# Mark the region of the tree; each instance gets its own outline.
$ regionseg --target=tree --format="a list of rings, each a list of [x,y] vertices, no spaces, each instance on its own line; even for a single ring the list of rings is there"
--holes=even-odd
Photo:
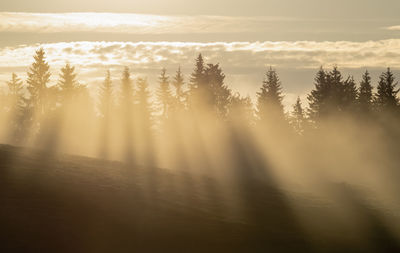
[[[204,87],[205,81],[205,64],[201,53],[198,57],[197,57],[194,70],[190,77],[188,96],[188,100],[189,106],[193,109],[194,105],[198,106],[201,95],[201,91],[200,88]]]
[[[328,95],[327,88],[328,90],[327,75],[327,74],[325,70],[321,67],[317,73],[315,78],[314,79],[314,85],[315,87],[307,97],[307,98],[309,102],[309,107],[308,114],[310,118],[314,121],[318,120],[321,116],[325,114],[326,110],[326,102]]]
[[[166,69],[164,67],[161,71],[159,78],[159,86],[156,94],[162,108],[162,116],[165,120],[168,116],[169,110],[172,105],[172,95],[170,87],[169,78],[166,73]]]
[[[19,114],[23,111],[24,105],[23,87],[23,83],[21,79],[14,73],[12,73],[11,80],[7,82],[8,89],[9,91],[8,96],[9,100],[8,102],[9,106],[9,110],[11,114]]]
[[[196,59],[195,68],[190,78],[190,89],[193,90],[197,89],[198,88],[203,84],[204,84],[204,77],[205,65],[204,60],[201,53]]]
[[[124,108],[131,108],[132,104],[133,106],[134,98],[134,91],[133,82],[130,76],[130,71],[128,67],[125,67],[122,74],[121,83],[121,102]]]
[[[231,96],[231,98],[229,106],[229,119],[241,124],[245,124],[245,125],[249,126],[254,124],[254,114],[253,105],[250,97],[249,96],[245,97],[242,97],[239,93],[235,93],[235,94]]]
[[[373,88],[371,84],[371,79],[370,75],[368,71],[367,71],[363,74],[361,83],[360,84],[358,95],[358,99],[357,99],[360,111],[366,113],[364,112],[369,112],[371,108],[373,100],[373,95],[372,90]]]
[[[263,84],[258,93],[257,91],[257,115],[260,120],[263,121],[267,120],[270,116],[270,119],[283,118],[283,111],[282,98],[283,100],[282,92],[281,83],[278,76],[276,71],[270,67],[266,74]]]
[[[377,92],[375,96],[375,104],[378,109],[378,110],[387,109],[391,110],[397,107],[399,103],[399,98],[398,100],[397,94],[399,91],[399,89],[396,89],[397,83],[395,80],[394,74],[392,72],[390,68],[387,68],[387,71],[382,73],[379,78],[379,82],[377,88]]]
[[[204,72],[205,78],[205,84],[203,93],[208,101],[207,102],[215,109],[216,115],[220,118],[226,118],[228,111],[228,106],[230,102],[231,92],[229,88],[224,84],[225,76],[220,68],[219,64],[208,64]]]
[[[150,166],[154,161],[153,157],[152,130],[153,124],[151,102],[150,104],[151,94],[149,90],[149,86],[147,80],[142,78],[138,78],[137,83],[137,110],[135,113],[138,119],[135,125],[135,129],[137,129],[137,135],[135,135],[136,144],[141,158],[142,158],[144,163]]]
[[[111,112],[112,102],[113,104],[112,91],[112,84],[110,72],[111,71],[107,70],[105,79],[100,87],[99,98],[99,112],[102,117],[107,118],[108,118]]]
[[[39,115],[44,115],[48,108],[47,100],[48,90],[47,83],[48,85],[51,75],[49,69],[50,68],[48,64],[45,60],[45,53],[42,47],[35,52],[34,61],[29,69],[28,74],[27,84],[28,84],[27,88],[30,95],[28,102],[28,106],[32,108],[35,112],[41,114]]]
[[[176,109],[180,108],[184,108],[185,96],[186,95],[183,89],[184,85],[184,79],[183,75],[181,71],[181,67],[179,67],[175,74],[174,79],[172,83],[175,89],[175,99],[174,108]]]
[[[111,119],[113,106],[112,89],[112,84],[111,75],[109,70],[107,70],[105,79],[100,87],[99,96],[99,105],[98,109],[101,117],[100,122],[100,142],[101,140],[100,149],[100,156],[105,159],[109,158],[110,145],[111,139],[112,141],[111,134],[112,136],[111,127],[112,121]]]
[[[67,64],[62,68],[61,67],[61,72],[59,76],[58,87],[60,91],[61,101],[63,102],[67,101],[70,102],[70,101],[74,95],[74,94],[77,90],[79,86],[79,84],[76,79],[77,74],[75,72],[75,67],[71,66],[69,63],[65,63]]]
[[[344,112],[352,112],[355,106],[357,97],[357,90],[354,78],[350,76],[345,80],[343,80],[343,76],[335,65],[330,72],[326,72],[322,67],[318,71],[314,80],[315,87],[308,96],[307,98],[309,102],[309,109],[308,114],[311,120],[315,122],[322,119],[333,115],[337,115]]]
[[[134,92],[133,81],[131,80],[129,68],[125,67],[122,74],[121,83],[121,96],[122,116],[122,126],[124,143],[125,153],[125,159],[128,163],[132,163],[135,161],[134,156],[135,156],[133,147],[134,119],[133,120],[134,115],[133,111],[134,101]]]
[[[302,134],[304,131],[305,116],[300,97],[298,97],[295,104],[293,106],[293,110],[291,114],[291,123],[294,129],[297,133]]]
[[[9,126],[9,140],[14,143],[20,144],[23,139],[26,132],[27,123],[28,123],[26,116],[28,116],[26,112],[25,101],[26,101],[23,92],[23,83],[19,77],[14,73],[12,73],[11,80],[7,82],[8,89],[9,91],[7,96],[6,107],[7,112],[9,115],[8,119],[9,123],[8,128]]]
[[[150,101],[151,95],[149,90],[149,86],[147,80],[142,78],[138,78],[137,83],[138,89],[137,94],[138,108],[140,116],[140,121],[143,127],[144,126],[148,129],[152,127],[152,110]]]
[[[341,109],[345,111],[351,111],[355,109],[356,101],[357,103],[357,98],[358,94],[356,84],[353,76],[349,76],[343,83],[343,88],[342,92],[344,94],[341,96],[342,102],[342,107]]]

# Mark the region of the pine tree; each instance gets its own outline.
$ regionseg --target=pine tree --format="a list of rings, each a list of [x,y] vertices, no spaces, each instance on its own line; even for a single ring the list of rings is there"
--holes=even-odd
[[[201,54],[197,57],[194,70],[190,77],[188,96],[188,101],[189,107],[193,108],[197,106],[200,102],[205,83],[205,64],[203,58]]]
[[[393,109],[397,106],[399,105],[399,99],[397,96],[398,91],[399,93],[399,89],[396,89],[397,83],[395,79],[394,75],[390,69],[388,67],[387,71],[382,73],[379,78],[380,79],[377,88],[377,92],[375,96],[375,104],[378,109]]]
[[[250,97],[249,96],[245,97],[242,97],[239,93],[235,93],[235,94],[231,96],[231,101],[229,105],[229,119],[233,120],[241,124],[245,124],[249,126],[254,124],[254,114],[253,105]]]
[[[336,113],[342,111],[346,98],[345,85],[343,79],[343,77],[337,66],[334,66],[332,70],[328,73],[327,78],[327,88],[328,97],[327,101],[328,107],[327,109],[332,113]]]
[[[48,64],[45,60],[45,53],[42,47],[35,52],[34,61],[31,66],[27,74],[28,75],[27,84],[28,84],[27,88],[30,95],[28,102],[29,107],[33,109],[33,110],[41,115],[45,114],[48,106],[47,105],[47,93],[48,88],[47,85],[49,82],[51,75],[49,69],[50,68]]]
[[[304,132],[305,116],[300,97],[298,97],[295,104],[293,106],[293,110],[291,114],[291,123],[294,129],[297,133],[301,134]]]
[[[332,70],[329,72],[324,71],[322,66],[315,77],[315,87],[308,96],[309,106],[310,107],[308,113],[310,119],[315,122],[323,118],[345,112],[351,112],[355,107],[357,96],[357,90],[354,78],[350,76],[345,80],[343,80],[343,76],[335,65]]]
[[[12,143],[19,144],[23,141],[24,135],[27,131],[26,127],[29,122],[26,117],[28,116],[26,108],[26,100],[24,96],[23,87],[23,83],[19,77],[14,73],[12,73],[11,80],[7,82],[8,89],[9,91],[7,96],[6,109],[10,117],[9,118],[9,141]]]
[[[218,117],[222,118],[226,118],[228,110],[228,106],[230,102],[231,92],[229,88],[224,84],[225,76],[220,68],[219,64],[208,64],[205,70],[205,85],[203,94],[205,94],[208,100],[209,104],[213,106],[215,110]]]
[[[204,78],[205,64],[201,53],[199,55],[196,60],[195,68],[190,78],[190,89],[193,90],[197,89],[198,88],[203,84],[204,84]]]
[[[152,110],[150,101],[151,95],[150,91],[149,90],[149,86],[147,80],[142,78],[138,78],[137,83],[138,90],[137,91],[137,98],[139,114],[140,114],[141,124],[148,128],[152,127]]]
[[[122,74],[121,83],[121,102],[122,104],[125,108],[129,108],[133,105],[134,101],[134,89],[133,82],[130,76],[130,71],[128,67],[125,67]]]
[[[371,84],[371,79],[370,75],[368,71],[367,71],[363,74],[361,83],[360,84],[358,95],[358,99],[357,99],[359,107],[361,112],[369,112],[371,108],[373,100],[373,95],[372,90],[373,88]]]
[[[159,86],[156,94],[162,108],[162,116],[165,120],[168,116],[169,110],[172,105],[172,93],[170,87],[169,78],[166,73],[166,69],[164,67],[161,71],[159,78]]]
[[[341,97],[342,101],[342,110],[347,111],[351,111],[355,109],[358,94],[356,84],[353,76],[349,76],[343,83],[343,96]]]
[[[112,93],[112,86],[111,75],[109,70],[107,70],[105,79],[100,87],[99,98],[99,109],[98,107],[101,116],[105,118],[108,118],[111,112],[113,100]]]
[[[128,67],[125,67],[122,74],[121,83],[121,93],[122,119],[122,129],[123,133],[125,157],[125,161],[129,163],[134,163],[135,159],[134,147],[133,143],[134,137],[133,139],[134,131],[134,122],[135,122],[133,110],[134,110],[134,91],[133,82],[130,76],[130,72]]]
[[[9,111],[13,114],[19,114],[23,111],[24,105],[23,87],[23,83],[21,79],[14,73],[12,73],[12,75],[11,80],[7,82],[8,89],[9,91],[8,96],[9,100],[8,102],[9,106]]]
[[[258,97],[257,100],[257,115],[261,121],[265,121],[270,117],[272,121],[272,119],[283,118],[283,111],[282,98],[283,100],[282,92],[281,83],[277,74],[275,70],[270,67],[266,74],[265,79],[261,88],[259,92],[257,92]]]
[[[326,110],[326,101],[328,96],[327,91],[328,84],[327,83],[327,74],[325,70],[321,67],[317,73],[315,78],[314,81],[314,85],[315,87],[307,97],[309,104],[308,116],[314,121],[317,121],[320,117],[324,115]]]
[[[113,89],[112,84],[111,75],[109,70],[107,70],[105,78],[103,82],[100,87],[99,94],[99,100],[98,109],[100,116],[100,143],[101,141],[100,148],[100,156],[108,160],[110,151],[110,145],[112,138],[113,132],[111,132],[112,122],[113,124],[112,118],[113,114],[112,114],[114,106],[113,101]]]
[[[183,75],[181,71],[181,67],[179,67],[175,74],[174,79],[172,83],[175,89],[175,99],[174,108],[176,109],[180,108],[183,109],[184,107],[185,98],[184,85],[184,79]]]
[[[71,66],[68,62],[61,70],[60,76],[58,84],[58,87],[60,91],[60,99],[62,104],[65,103],[71,103],[72,98],[74,97],[79,89],[79,84],[76,79],[77,74],[75,72],[75,67]]]

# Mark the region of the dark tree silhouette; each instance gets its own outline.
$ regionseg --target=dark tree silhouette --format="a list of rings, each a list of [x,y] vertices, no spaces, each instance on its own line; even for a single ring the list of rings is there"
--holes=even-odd
[[[51,75],[49,69],[49,65],[45,59],[45,53],[42,47],[35,52],[34,61],[29,69],[28,74],[27,72],[28,77],[27,82],[28,86],[27,87],[29,94],[28,102],[28,106],[34,110],[34,112],[44,116],[48,108],[48,88],[47,86],[50,80]]]
[[[354,110],[356,106],[357,102],[358,92],[356,84],[353,76],[349,76],[343,83],[343,98],[342,96],[343,103],[343,110],[350,111]]]
[[[328,97],[328,93],[327,74],[325,70],[321,67],[317,73],[315,78],[314,81],[314,88],[311,92],[307,97],[309,104],[308,114],[310,118],[314,121],[317,121],[322,115],[326,114],[327,108],[326,109],[327,106],[326,101]]]
[[[397,96],[398,91],[399,93],[399,89],[396,89],[397,83],[396,81],[395,83],[395,78],[393,73],[390,68],[386,68],[388,69],[380,75],[374,102],[378,110],[392,110],[396,108],[399,104],[399,99]]]
[[[202,86],[203,87],[205,84],[205,65],[204,60],[201,53],[199,55],[196,60],[195,67],[190,77],[188,96],[188,101],[190,109],[194,109],[198,104],[200,99]]]
[[[358,103],[360,110],[362,113],[366,113],[370,112],[372,106],[373,98],[373,94],[372,92],[373,88],[371,84],[371,79],[370,75],[368,71],[367,71],[363,74],[361,83],[360,84],[358,95]]]
[[[204,72],[206,85],[204,89],[203,93],[208,101],[207,105],[208,104],[214,107],[216,114],[220,119],[226,118],[228,110],[228,106],[230,102],[231,95],[231,91],[224,82],[225,78],[225,75],[219,65],[220,64],[208,64]]]
[[[262,87],[261,87],[259,92],[257,92],[257,114],[258,118],[262,121],[270,120],[274,120],[278,118],[283,118],[283,110],[282,99],[283,99],[281,83],[278,76],[277,72],[271,67],[270,67],[265,76]]]

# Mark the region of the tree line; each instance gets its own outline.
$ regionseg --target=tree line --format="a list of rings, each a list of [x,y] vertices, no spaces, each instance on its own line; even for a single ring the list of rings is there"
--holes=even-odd
[[[254,105],[250,97],[245,97],[232,91],[225,81],[225,76],[220,65],[206,62],[201,54],[196,58],[193,72],[186,78],[179,67],[171,77],[163,67],[158,78],[158,86],[153,98],[146,78],[132,79],[129,67],[123,68],[118,86],[112,79],[110,71],[106,72],[104,80],[98,89],[96,99],[90,96],[88,87],[79,83],[75,68],[68,63],[60,70],[57,85],[50,86],[50,68],[43,49],[37,49],[33,62],[28,71],[25,84],[14,72],[7,83],[8,92],[2,95],[1,109],[5,142],[22,145],[40,140],[45,145],[56,145],[57,139],[63,138],[67,141],[76,138],[77,142],[93,142],[94,138],[88,139],[89,129],[98,129],[97,134],[102,139],[98,145],[103,147],[100,152],[102,156],[106,156],[108,147],[112,139],[119,138],[126,143],[127,157],[135,150],[151,148],[149,139],[154,137],[155,133],[161,136],[169,131],[177,131],[177,124],[199,125],[204,124],[235,124],[247,129],[255,127],[273,131],[276,125],[301,136],[321,128],[325,122],[331,119],[338,120],[342,117],[350,117],[359,121],[374,121],[382,119],[386,122],[398,119],[400,112],[399,92],[393,71],[389,68],[381,74],[375,90],[368,70],[363,74],[360,83],[356,82],[353,76],[344,77],[336,66],[329,70],[320,68],[315,75],[313,90],[307,95],[308,107],[303,106],[299,97],[294,105],[291,112],[285,113],[282,101],[284,96],[280,79],[276,70],[271,67],[267,69],[264,80],[257,94]],[[139,148],[135,142],[141,143]],[[119,132],[117,137],[114,132]]]

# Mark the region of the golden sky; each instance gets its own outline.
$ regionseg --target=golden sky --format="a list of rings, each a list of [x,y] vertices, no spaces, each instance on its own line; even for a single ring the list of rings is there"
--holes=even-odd
[[[136,1],[121,0],[107,1],[53,1],[47,0],[27,1],[0,1],[0,82],[4,83],[13,71],[25,79],[25,73],[35,50],[42,45],[46,50],[53,74],[52,82],[56,82],[59,68],[67,61],[75,65],[83,82],[95,87],[102,78],[106,69],[111,69],[115,79],[119,79],[122,66],[127,65],[133,70],[135,76],[147,76],[153,84],[160,69],[165,66],[172,74],[180,64],[186,75],[190,73],[195,56],[202,51],[207,61],[220,62],[227,75],[228,84],[245,95],[253,96],[261,84],[265,69],[271,65],[278,69],[287,98],[285,103],[290,104],[298,94],[303,96],[312,88],[313,76],[320,65],[328,67],[337,64],[345,73],[354,74],[357,81],[365,67],[375,74],[389,66],[396,70],[400,68],[400,19],[396,10],[400,10],[400,1],[393,0],[381,1],[356,0],[352,1],[339,0],[334,2],[322,0],[294,1],[282,0],[214,1],[208,0],[198,1],[158,0]]]

